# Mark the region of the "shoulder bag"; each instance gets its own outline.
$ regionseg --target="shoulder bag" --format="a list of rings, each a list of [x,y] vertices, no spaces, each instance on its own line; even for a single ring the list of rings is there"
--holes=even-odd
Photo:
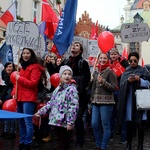
[[[140,89],[136,90],[136,104],[137,110],[150,110],[150,89]]]

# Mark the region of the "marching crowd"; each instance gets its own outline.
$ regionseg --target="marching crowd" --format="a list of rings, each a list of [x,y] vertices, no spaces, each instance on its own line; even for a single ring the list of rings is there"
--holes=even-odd
[[[33,116],[19,119],[19,143],[16,150],[30,150],[33,148],[40,146],[41,140],[46,142],[50,140],[52,126],[55,129],[58,142],[59,150],[69,150],[72,137],[73,130],[75,130],[76,140],[76,146],[82,148],[85,142],[85,132],[86,122],[88,119],[94,134],[95,150],[107,150],[110,140],[113,140],[115,132],[120,132],[120,142],[123,144],[127,144],[126,150],[132,150],[132,139],[136,134],[138,138],[138,150],[143,150],[144,134],[145,127],[149,118],[147,110],[138,110],[136,107],[136,97],[135,93],[136,89],[148,88],[150,84],[150,74],[148,66],[143,67],[139,65],[139,54],[136,52],[130,52],[127,59],[121,56],[116,48],[112,48],[108,53],[99,53],[92,72],[90,72],[90,67],[87,61],[82,57],[83,47],[80,42],[74,42],[70,47],[71,54],[69,58],[62,57],[58,59],[56,56],[47,54],[44,58],[37,57],[32,49],[26,48],[23,49],[19,62],[20,64],[19,73],[15,76],[17,84],[13,84],[10,78],[11,73],[17,69],[14,64],[9,62],[4,65],[1,70],[1,77],[5,84],[0,86],[0,107],[7,99],[14,98],[17,102],[17,112],[34,115]],[[4,128],[0,135],[0,137],[10,139],[16,137],[16,120],[7,120],[3,122],[4,124]],[[50,78],[54,73],[59,73],[60,81],[59,85],[56,87],[50,83]],[[86,120],[85,117],[89,117]]]

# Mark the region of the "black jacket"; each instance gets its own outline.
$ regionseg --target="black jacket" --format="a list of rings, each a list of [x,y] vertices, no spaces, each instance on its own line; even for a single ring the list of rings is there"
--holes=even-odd
[[[5,82],[6,85],[2,86],[0,86],[0,100],[5,101],[5,100],[10,98],[11,97],[10,94],[11,96],[11,91],[13,87],[13,85],[11,81],[10,82],[10,77],[5,70],[5,68],[2,72],[2,78]]]

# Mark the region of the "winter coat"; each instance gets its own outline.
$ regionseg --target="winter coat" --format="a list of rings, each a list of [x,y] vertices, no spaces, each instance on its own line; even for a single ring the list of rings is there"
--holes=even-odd
[[[42,73],[44,70],[44,69],[41,65],[37,64],[32,64],[28,66],[25,70],[23,69],[20,70],[19,74],[20,76],[18,80],[18,84],[17,97],[17,101],[22,102],[35,102],[37,101],[37,97],[38,89],[37,87]],[[16,84],[15,83],[12,93],[12,95],[15,95],[16,88]]]
[[[10,80],[10,76],[6,71],[4,68],[2,71],[2,78],[5,83],[6,84],[2,86],[1,84],[0,87],[0,100],[5,101],[5,100],[10,98],[11,96],[11,92],[13,88],[13,85],[11,81]]]
[[[46,106],[42,107],[38,112],[40,115],[44,115],[50,111],[49,116],[49,124],[52,125],[56,126],[65,127],[68,125],[74,125],[79,107],[78,99],[78,93],[75,85],[73,84],[65,84],[58,86],[54,91],[51,97],[50,101],[47,102]]]
[[[97,80],[97,79],[99,72],[95,71],[93,76],[94,76],[93,80],[91,99],[91,103],[94,104],[115,104],[114,97],[114,91],[116,90],[117,84],[117,76],[108,68],[107,68],[101,72],[101,76],[103,77],[103,84],[100,84]]]

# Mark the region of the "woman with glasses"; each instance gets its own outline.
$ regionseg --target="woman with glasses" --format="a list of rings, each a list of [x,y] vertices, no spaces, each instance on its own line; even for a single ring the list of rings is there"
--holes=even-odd
[[[146,113],[146,111],[138,110],[137,111],[136,104],[136,100],[135,93],[136,89],[140,89],[144,87],[145,88],[149,86],[150,84],[150,73],[146,70],[148,69],[141,67],[142,66],[138,65],[139,59],[139,54],[136,52],[131,52],[128,57],[129,65],[130,63],[129,67],[127,67],[125,72],[122,74],[120,82],[119,101],[118,123],[119,127],[120,127],[122,122],[122,118],[126,117],[125,118],[127,123],[127,145],[126,150],[132,150],[132,140],[134,128],[137,127],[138,133],[138,150],[143,150],[144,130],[144,125],[147,118]]]

